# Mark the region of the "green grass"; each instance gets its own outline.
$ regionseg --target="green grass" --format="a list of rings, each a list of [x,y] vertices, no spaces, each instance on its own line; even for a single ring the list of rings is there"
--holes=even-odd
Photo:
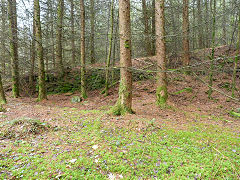
[[[157,128],[153,120],[149,121],[147,127],[140,131],[134,130],[133,125],[131,129],[127,128],[118,128],[113,124],[106,125],[108,120],[104,115],[104,111],[95,110],[89,111],[78,111],[75,109],[65,109],[62,119],[66,121],[66,127],[58,131],[51,131],[43,135],[34,135],[22,140],[17,140],[5,141],[1,147],[0,160],[0,179],[18,178],[27,179],[106,179],[112,174],[116,176],[123,176],[123,179],[195,179],[239,179],[240,169],[240,134],[226,128],[198,123],[192,124],[185,130],[177,130],[170,127]],[[67,126],[71,120],[71,126]]]

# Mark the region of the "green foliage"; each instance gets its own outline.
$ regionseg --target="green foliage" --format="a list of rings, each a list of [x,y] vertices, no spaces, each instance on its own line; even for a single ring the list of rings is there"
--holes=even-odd
[[[174,93],[174,94],[178,95],[185,92],[190,93],[194,92],[193,91],[193,89],[189,87],[185,88],[181,90]]]
[[[224,82],[222,83],[219,85],[217,85],[221,88],[223,88],[229,91],[231,90],[231,84],[228,82]]]
[[[6,112],[6,109],[2,106],[4,105],[0,104],[0,112]]]
[[[88,85],[88,90],[93,90],[100,89],[104,87],[105,87],[105,76],[104,71],[94,70],[93,69],[90,73],[90,74],[87,75],[86,82]]]
[[[234,117],[240,118],[240,110],[238,109],[236,111],[232,110],[229,113],[232,116]],[[236,112],[237,111],[237,112]]]

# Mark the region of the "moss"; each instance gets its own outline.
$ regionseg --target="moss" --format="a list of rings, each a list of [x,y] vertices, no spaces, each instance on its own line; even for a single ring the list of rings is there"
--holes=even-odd
[[[165,107],[166,105],[166,104],[168,97],[167,87],[165,86],[159,86],[156,91],[157,101],[157,105],[161,107]]]
[[[13,83],[12,88],[12,93],[14,98],[18,98],[19,96],[19,90],[16,84],[17,83]]]
[[[125,42],[125,48],[130,48],[130,42],[131,41],[127,40]]]
[[[6,112],[6,109],[2,106],[4,105],[0,104],[0,112]]]
[[[124,115],[128,113],[132,114],[135,112],[131,109],[132,108],[127,106],[131,93],[130,95],[130,93],[126,86],[125,80],[123,79],[122,79],[119,86],[119,97],[117,102],[115,106],[110,110],[110,114],[116,115],[119,116]]]
[[[109,113],[116,116],[120,116],[124,115],[128,113],[130,114],[134,114],[135,112],[130,108],[122,104],[119,103],[121,102],[117,102],[115,106],[114,106],[110,109]]]
[[[87,99],[87,95],[85,89],[81,88],[81,96],[83,99]]]

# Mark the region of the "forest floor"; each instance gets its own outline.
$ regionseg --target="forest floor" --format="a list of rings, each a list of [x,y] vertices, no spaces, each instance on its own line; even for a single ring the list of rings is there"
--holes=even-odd
[[[136,113],[123,116],[112,116],[108,112],[115,103],[118,97],[118,86],[111,88],[107,97],[101,94],[101,90],[90,91],[86,100],[78,103],[73,103],[72,98],[79,96],[78,92],[48,95],[48,100],[41,102],[36,102],[36,98],[23,97],[16,99],[11,98],[11,94],[7,94],[8,104],[4,107],[6,111],[0,113],[0,179],[240,179],[240,104],[224,95],[231,95],[231,73],[214,73],[214,87],[223,93],[213,92],[212,100],[208,99],[208,86],[202,82],[208,82],[208,78],[205,72],[204,62],[202,67],[197,67],[198,74],[187,75],[174,73],[169,73],[169,99],[167,108],[158,108],[155,103],[155,81],[151,79],[133,82],[133,109]],[[133,60],[134,68],[142,67],[154,62],[154,57],[150,62],[139,59]],[[216,50],[217,57],[222,57],[228,51],[228,47],[222,47]],[[204,56],[202,52],[197,52],[193,59],[197,63]],[[222,61],[216,65],[216,71],[223,70]],[[237,89],[239,90],[240,78],[237,78]],[[240,99],[240,92],[236,91],[236,98]],[[209,53],[211,49],[207,49],[204,53]],[[232,50],[229,54],[234,54]]]
[[[213,101],[207,98],[207,86],[192,76],[184,75],[172,75],[169,84],[169,98],[168,107],[161,109],[155,105],[155,83],[151,80],[134,82],[133,101],[133,110],[137,113],[120,117],[108,115],[108,111],[115,103],[118,96],[118,87],[111,88],[109,96],[101,95],[99,90],[90,92],[87,100],[79,103],[72,103],[71,98],[78,95],[69,93],[49,95],[47,101],[38,102],[33,98],[22,97],[14,100],[8,96],[8,103],[5,107],[7,111],[0,114],[0,179],[135,179],[151,179],[158,178],[163,179],[167,178],[172,179],[240,179],[240,117],[234,117],[231,112],[239,110],[239,102],[235,102],[217,92],[213,92]],[[230,82],[230,76],[220,74],[214,83],[219,88],[226,82]],[[229,89],[220,89],[229,94]],[[205,81],[207,77],[201,76]]]

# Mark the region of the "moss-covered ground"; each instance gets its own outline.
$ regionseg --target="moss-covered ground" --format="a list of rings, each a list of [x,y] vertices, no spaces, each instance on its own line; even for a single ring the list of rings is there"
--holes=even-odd
[[[0,141],[0,179],[220,179],[240,179],[240,134],[231,129],[216,125],[211,125],[198,122],[189,122],[183,130],[167,126],[161,127],[155,123],[154,119],[145,120],[146,126],[141,129],[136,128],[139,120],[131,121],[131,126],[123,127],[118,127],[113,122],[108,121],[105,110],[93,110],[89,111],[72,108],[65,108],[61,115],[61,119],[54,119],[56,124],[62,124],[50,130],[39,134],[31,134],[26,138],[7,139],[2,137]],[[65,121],[65,125],[61,123]]]

